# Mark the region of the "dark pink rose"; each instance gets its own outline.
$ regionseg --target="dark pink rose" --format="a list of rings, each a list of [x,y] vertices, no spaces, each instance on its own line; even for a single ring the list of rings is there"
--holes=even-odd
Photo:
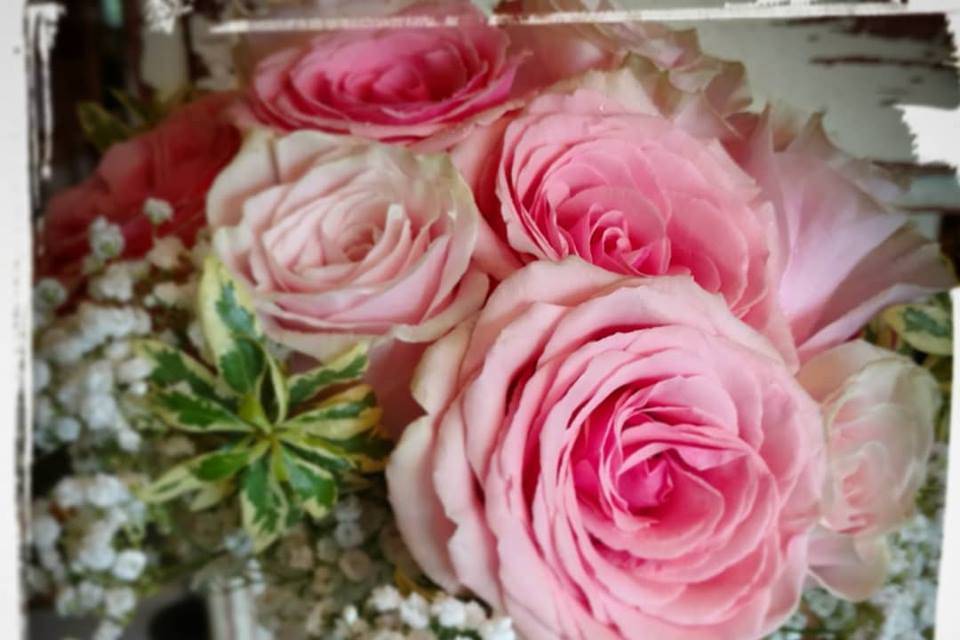
[[[70,280],[80,275],[82,259],[89,253],[89,229],[94,220],[101,217],[120,227],[124,237],[124,257],[134,257],[146,253],[152,246],[154,236],[176,235],[190,245],[204,224],[204,205],[207,191],[220,170],[228,163],[240,146],[240,133],[224,117],[225,110],[237,97],[231,93],[209,95],[177,110],[151,131],[111,147],[104,155],[94,174],[82,183],[54,197],[45,210],[38,269],[41,275],[57,276]],[[149,199],[162,203],[171,217],[167,222],[155,227],[143,210]]]
[[[456,15],[461,21],[457,27],[441,28],[419,27],[337,31],[320,34],[305,44],[293,46],[274,53],[259,63],[253,74],[249,103],[251,114],[262,123],[285,130],[312,129],[351,134],[393,143],[413,143],[436,137],[435,149],[444,147],[452,130],[466,131],[472,122],[490,120],[487,110],[507,104],[520,57],[508,55],[508,39],[504,32],[486,25],[481,14],[467,2],[416,5],[401,12],[401,16],[442,18]]]

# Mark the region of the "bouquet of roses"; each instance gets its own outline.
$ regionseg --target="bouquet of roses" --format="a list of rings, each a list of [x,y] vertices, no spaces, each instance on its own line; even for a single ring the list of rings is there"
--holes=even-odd
[[[117,638],[140,597],[187,575],[198,587],[251,590],[264,625],[286,634],[330,638],[522,638],[754,639],[827,630],[835,637],[906,638],[931,626],[950,363],[950,313],[942,293],[955,280],[936,243],[924,238],[893,205],[902,187],[875,167],[835,149],[817,116],[806,118],[779,107],[752,108],[741,65],[703,55],[693,33],[650,24],[493,28],[471,6],[446,2],[390,8],[400,17],[435,18],[436,24],[250,38],[241,46],[242,89],[157,104],[124,99],[125,117],[85,104],[82,123],[104,153],[93,176],[51,199],[38,229],[33,439],[39,457],[67,461],[68,473],[33,505],[29,584],[65,614],[100,614],[99,640]],[[535,0],[525,10],[556,9]]]

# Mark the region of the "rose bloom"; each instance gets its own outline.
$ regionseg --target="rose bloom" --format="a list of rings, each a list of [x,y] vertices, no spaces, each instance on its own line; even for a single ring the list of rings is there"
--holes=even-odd
[[[205,222],[203,214],[206,193],[217,174],[230,160],[240,146],[241,135],[224,117],[225,108],[237,98],[233,93],[220,93],[207,96],[178,109],[152,130],[108,149],[93,175],[82,183],[52,198],[44,214],[38,270],[41,275],[59,276],[68,280],[79,275],[83,258],[90,252],[88,229],[99,216],[120,227],[124,237],[124,257],[135,257],[146,253],[152,246],[154,237],[176,235],[190,245]],[[172,217],[157,228],[144,213],[144,205],[150,199],[161,201],[171,209]]]
[[[489,279],[470,263],[478,235],[479,215],[469,190],[447,157],[440,155],[416,155],[402,148],[306,130],[281,136],[262,129],[252,133],[233,162],[219,175],[208,196],[208,222],[214,231],[213,248],[231,271],[248,285],[269,335],[285,345],[324,360],[360,339],[394,338],[409,343],[430,342],[482,305]]]
[[[774,220],[771,208],[759,199],[759,187],[735,163],[717,139],[734,133],[701,94],[658,91],[658,74],[643,60],[636,57],[616,72],[592,72],[533,100],[523,111],[467,138],[454,152],[455,161],[476,189],[478,203],[493,227],[523,262],[560,259],[572,254],[603,268],[626,275],[691,275],[705,290],[722,295],[736,315],[771,337],[789,358],[794,345],[775,305],[775,264],[770,255]]]
[[[905,357],[862,341],[853,341],[823,352],[806,363],[798,375],[798,380],[821,405],[827,434],[828,475],[822,511],[822,530],[817,533],[812,549],[812,572],[825,586],[851,599],[865,599],[884,584],[887,558],[883,535],[896,529],[913,514],[917,493],[925,479],[927,462],[933,443],[934,424],[941,404],[941,396],[934,376]]]
[[[808,536],[815,521],[823,475],[821,426],[817,408],[767,341],[732,315],[721,299],[706,293],[688,277],[631,278],[605,271],[575,258],[529,264],[499,285],[474,322],[463,324],[427,350],[414,382],[414,394],[427,413],[407,428],[386,469],[390,496],[402,535],[424,571],[447,591],[466,587],[512,617],[526,638],[756,639],[773,630],[794,610],[806,575]]]
[[[437,150],[449,145],[445,137],[462,135],[472,123],[496,117],[484,112],[507,103],[520,57],[508,55],[508,38],[502,31],[485,25],[483,16],[468,2],[416,5],[396,15],[420,18],[459,16],[461,23],[455,27],[420,27],[333,31],[316,36],[307,43],[282,49],[259,62],[253,74],[249,102],[250,113],[257,121],[283,130],[312,129],[351,134],[394,143],[412,143],[434,138],[424,146]]]
[[[892,202],[901,194],[901,189],[874,165],[848,157],[834,146],[825,135],[819,115],[802,122],[795,115],[769,109],[761,115],[742,115],[736,120],[744,140],[729,145],[739,162],[762,187],[764,197],[774,205],[778,231],[776,252],[782,261],[777,300],[788,322],[802,360],[851,338],[876,314],[889,305],[914,300],[950,288],[956,281],[936,242],[923,237],[912,227],[908,216],[896,210]]]

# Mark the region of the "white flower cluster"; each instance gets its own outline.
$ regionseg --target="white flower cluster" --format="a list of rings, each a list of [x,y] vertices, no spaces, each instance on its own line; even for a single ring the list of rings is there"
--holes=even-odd
[[[142,443],[141,427],[155,425],[156,421],[143,411],[140,399],[146,392],[150,363],[132,353],[131,340],[157,332],[154,314],[166,307],[189,307],[195,295],[196,274],[183,281],[171,279],[171,272],[189,261],[198,264],[209,249],[202,243],[190,255],[178,238],[161,238],[143,260],[114,262],[89,281],[89,300],[81,302],[73,313],[54,316],[53,312],[67,297],[61,286],[52,280],[40,281],[35,290],[35,305],[40,323],[33,369],[34,393],[34,442],[42,452],[78,442],[95,447],[115,442],[125,452],[138,452]],[[158,337],[176,340],[169,332],[160,332]]]
[[[475,601],[462,599],[442,593],[429,600],[415,591],[404,597],[393,585],[387,584],[376,587],[361,609],[351,604],[342,610],[329,637],[335,640],[438,640],[440,636],[457,640],[466,640],[478,637],[482,640],[518,640],[510,618],[499,616],[489,616],[485,608]]]
[[[57,612],[62,615],[97,614],[104,620],[94,637],[98,640],[114,640],[120,637],[123,623],[136,607],[138,586],[150,563],[148,555],[137,545],[146,521],[147,513],[145,505],[134,497],[127,483],[119,477],[103,474],[89,476],[70,476],[58,482],[49,501],[38,501],[33,505],[30,530],[30,541],[37,559],[28,570],[28,585],[34,593],[55,594]]]
[[[393,585],[396,573],[414,581],[420,573],[406,549],[387,508],[381,501],[349,495],[341,499],[326,522],[319,524],[313,535],[302,526],[295,528],[277,545],[275,560],[262,571],[274,577],[290,574],[303,576],[302,580],[281,580],[260,585],[257,607],[262,623],[284,637],[306,636],[333,640],[453,640],[516,640],[510,619],[490,615],[478,602],[441,594],[430,600],[415,591],[404,597]],[[228,536],[230,548],[248,549],[241,537]]]

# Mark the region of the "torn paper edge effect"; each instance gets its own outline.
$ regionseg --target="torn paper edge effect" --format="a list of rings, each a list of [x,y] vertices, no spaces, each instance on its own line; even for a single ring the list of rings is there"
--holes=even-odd
[[[52,177],[53,130],[54,126],[50,66],[51,53],[55,42],[60,17],[65,13],[65,8],[54,1],[27,5],[25,15],[27,84],[28,95],[31,99],[30,120],[30,157],[32,195],[35,200],[39,199],[41,182]]]
[[[30,234],[30,187],[50,171],[49,154],[53,125],[48,84],[42,102],[46,129],[42,149],[36,126],[32,128],[29,144],[29,176],[23,176],[23,162],[18,153],[7,153],[7,174],[0,173],[0,181],[18,218],[13,223],[13,232],[4,235],[4,272],[14,276],[1,279],[0,297],[13,301],[13,323],[5,322],[0,335],[5,340],[12,334],[14,358],[3,359],[0,368],[0,384],[4,388],[0,409],[7,410],[8,424],[18,425],[26,441],[20,457],[21,516],[29,513],[29,467],[31,460],[32,402],[30,364],[31,291]],[[647,10],[597,14],[557,14],[519,18],[490,16],[494,24],[511,20],[528,24],[594,21],[616,22],[630,20],[684,21],[758,18],[763,19],[925,14],[944,13],[950,22],[956,50],[959,17],[949,12],[960,11],[960,0],[915,0],[906,5],[892,3],[834,4],[811,5],[801,1],[781,2],[758,0],[714,9]],[[17,99],[35,96],[33,67],[35,47],[42,41],[48,44],[39,57],[45,67],[40,76],[49,81],[49,53],[56,31],[56,20],[49,30],[50,5],[32,5],[24,11],[24,0],[15,0],[0,7],[5,39],[26,18],[27,42],[13,37],[14,46],[3,49],[11,69],[7,71],[13,92],[4,106],[6,118],[0,119],[0,133],[16,145],[28,126],[28,114]],[[936,639],[951,640],[960,637],[960,609],[953,604],[960,598],[960,438],[952,438],[948,461],[948,486],[938,596]],[[914,152],[922,162],[942,161],[960,167],[960,112],[902,104],[903,118],[916,137]],[[23,626],[19,583],[19,547],[14,543],[0,564],[0,603],[14,627],[13,636],[18,637]],[[252,31],[351,28],[368,28],[370,20],[357,27],[355,20],[266,21],[236,20],[214,26],[212,33],[225,34]],[[16,444],[10,433],[0,446],[0,470],[10,460],[16,465]],[[17,474],[0,473],[0,495],[12,497],[16,495]],[[0,536],[6,540],[20,540],[14,518],[5,518],[0,526]],[[29,94],[23,95],[18,83],[22,81],[21,53],[16,46],[22,43],[27,62]],[[960,287],[951,293],[954,306],[954,335],[960,335]],[[173,30],[167,14],[149,24],[158,30]],[[951,416],[951,430],[960,435],[960,420],[956,411]],[[377,26],[398,26],[396,18],[374,21]],[[960,397],[960,376],[953,377],[953,397]],[[167,5],[167,0],[143,0],[156,6]],[[189,7],[172,21],[189,12]]]
[[[24,457],[31,428],[26,418],[32,409],[30,360],[31,354],[31,292],[30,283],[32,271],[30,229],[31,212],[30,183],[33,173],[31,164],[29,96],[26,59],[29,49],[26,33],[25,0],[0,2],[0,80],[4,89],[4,99],[0,104],[0,142],[5,150],[0,156],[0,193],[8,214],[0,244],[0,299],[5,301],[10,314],[0,325],[0,343],[4,350],[0,363],[0,414],[4,416],[5,435],[0,446],[0,513],[6,514],[0,521],[0,539],[4,544],[4,551],[0,556],[0,620],[6,621],[5,634],[12,638],[21,638],[26,627],[22,564],[29,503],[29,458]]]
[[[960,597],[960,411],[956,411],[960,390],[960,377],[955,373],[960,350],[956,336],[960,336],[960,286],[951,291],[953,314],[953,374],[951,389],[950,439],[947,462],[946,498],[943,517],[942,540],[937,596],[935,640],[952,640],[960,637],[960,609],[955,605]],[[902,118],[914,137],[913,151],[918,160],[925,163],[942,162],[953,167],[955,176],[960,175],[960,108],[950,110],[914,105],[898,105]],[[945,14],[953,44],[953,56],[956,63],[960,49],[960,8],[956,5],[954,13]]]
[[[590,23],[600,24],[647,21],[664,22],[683,22],[713,20],[774,19],[838,17],[892,16],[943,13],[958,9],[959,0],[916,0],[907,4],[894,1],[854,3],[846,2],[830,2],[810,4],[808,0],[802,1],[779,2],[775,0],[756,0],[752,2],[729,2],[721,7],[702,8],[646,9],[560,12],[521,15],[489,14],[486,23],[496,26],[527,26]],[[358,30],[375,28],[444,27],[456,26],[462,20],[455,15],[442,18],[427,16],[387,16],[383,17],[320,18],[255,18],[224,21],[212,28],[211,32],[218,35],[257,32],[331,30]]]

